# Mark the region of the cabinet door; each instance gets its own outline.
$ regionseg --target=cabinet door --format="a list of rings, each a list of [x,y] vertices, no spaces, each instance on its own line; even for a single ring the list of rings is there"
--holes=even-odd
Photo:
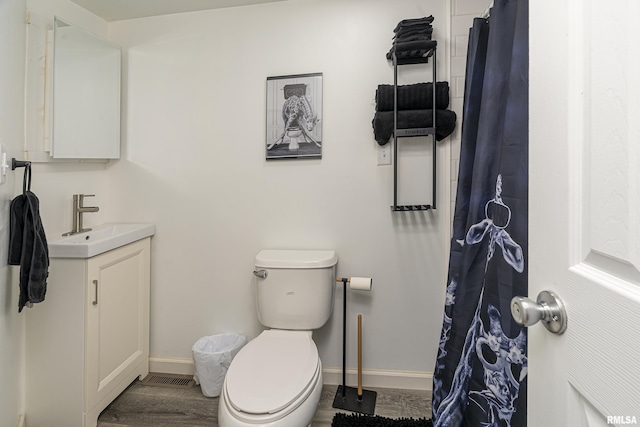
[[[97,256],[88,260],[87,271],[87,298],[85,307],[87,323],[85,332],[86,352],[85,370],[86,374],[86,387],[85,412],[89,410],[102,400],[113,397],[118,394],[128,385],[133,373],[147,374],[148,370],[149,342],[149,299],[150,277],[150,239],[147,238],[118,249]]]

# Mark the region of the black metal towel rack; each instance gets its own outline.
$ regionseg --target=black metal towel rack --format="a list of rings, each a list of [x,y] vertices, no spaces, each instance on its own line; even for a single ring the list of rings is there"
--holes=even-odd
[[[30,168],[31,164],[31,162],[29,161],[22,161],[15,159],[17,158],[12,158],[11,169],[14,170],[17,168],[23,167]]]
[[[436,53],[437,47],[435,46],[423,56],[411,58],[397,58],[396,51],[392,52],[392,58],[394,70],[394,128],[393,132],[394,144],[394,192],[393,205],[390,207],[392,211],[420,211],[436,209],[436,193],[437,189],[436,172],[437,163],[436,148],[436,85],[437,80],[436,67]],[[408,137],[427,136],[432,134],[432,201],[430,204],[409,205],[398,205],[398,137]],[[432,85],[433,89],[432,122],[432,126],[427,128],[398,129],[398,110],[397,106],[398,76],[398,66],[402,65],[428,63],[429,58],[432,58]]]
[[[24,194],[31,189],[31,161],[22,161],[12,158],[11,169],[14,170],[17,168],[23,167],[25,168],[23,180],[23,194]]]

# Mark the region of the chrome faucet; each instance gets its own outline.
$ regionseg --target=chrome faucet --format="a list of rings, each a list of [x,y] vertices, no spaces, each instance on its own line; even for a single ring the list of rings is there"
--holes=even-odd
[[[66,236],[84,232],[92,230],[89,228],[83,228],[83,213],[95,212],[99,212],[99,207],[84,207],[84,198],[89,197],[95,197],[94,194],[87,195],[83,194],[78,194],[73,196],[73,227],[71,231],[63,234],[62,236]]]

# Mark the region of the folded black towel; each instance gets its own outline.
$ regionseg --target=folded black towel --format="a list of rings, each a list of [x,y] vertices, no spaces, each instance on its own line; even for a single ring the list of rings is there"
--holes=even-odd
[[[397,39],[394,43],[398,42],[403,43],[401,42],[422,41],[430,41],[431,39],[431,35],[408,35],[408,36]]]
[[[430,40],[433,32],[433,27],[427,28],[417,28],[404,31],[396,34],[391,40],[398,41],[409,41],[410,38],[414,37],[418,37],[419,39],[423,39]]]
[[[420,40],[418,41],[396,42],[387,54],[387,59],[391,60],[394,50],[396,54],[396,58],[400,59],[409,58],[415,58],[426,57],[430,50],[437,46],[437,41],[433,40]]]
[[[9,265],[20,265],[19,286],[20,290],[19,301],[19,312],[27,305],[44,301],[46,292],[49,262],[48,249],[46,237],[39,213],[39,201],[35,194],[29,190],[13,199],[10,206]]]
[[[412,19],[407,19],[400,21],[397,25],[393,31],[397,33],[403,29],[419,26],[423,26],[427,25],[429,26],[434,22],[434,17],[430,15],[429,17],[416,18]]]
[[[433,107],[433,87],[432,83],[419,83],[410,85],[402,85],[398,86],[398,110],[408,110],[427,109]],[[392,111],[394,108],[394,85],[378,85],[376,93],[376,111]],[[446,109],[449,105],[449,86],[448,82],[436,82],[436,109]]]
[[[424,109],[422,110],[412,110],[398,111],[398,129],[427,128],[432,126],[432,109]],[[385,145],[393,135],[394,121],[393,111],[375,112],[372,123],[374,131],[374,136],[379,145]],[[436,140],[439,141],[450,135],[455,128],[456,120],[456,112],[449,110],[436,110]]]

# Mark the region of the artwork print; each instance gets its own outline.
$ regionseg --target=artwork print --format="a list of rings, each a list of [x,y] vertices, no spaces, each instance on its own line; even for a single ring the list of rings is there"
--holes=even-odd
[[[267,77],[266,136],[266,160],[292,158],[321,158],[322,154],[322,73],[307,74],[273,77]]]

